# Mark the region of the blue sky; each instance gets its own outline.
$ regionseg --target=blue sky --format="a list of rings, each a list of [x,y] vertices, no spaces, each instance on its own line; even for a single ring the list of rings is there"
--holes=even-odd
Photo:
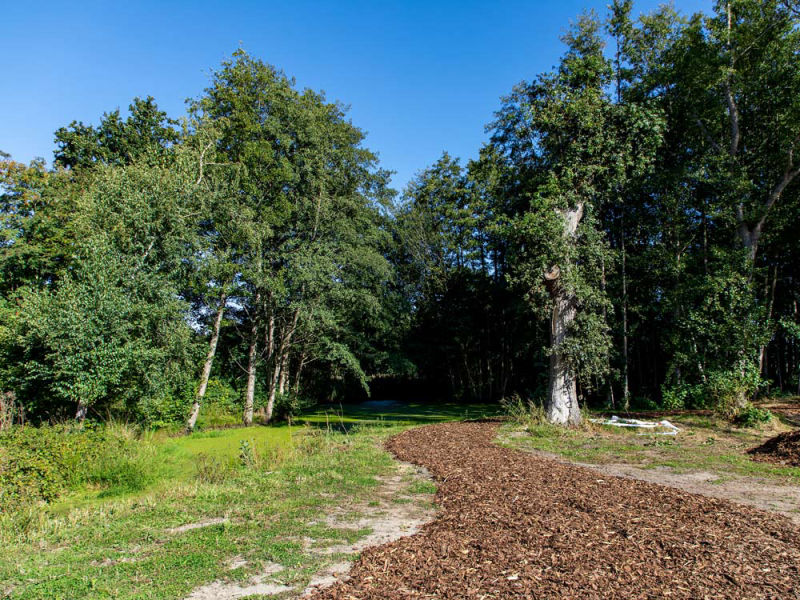
[[[392,182],[398,189],[445,150],[464,159],[474,157],[485,138],[484,126],[514,84],[551,68],[563,51],[559,36],[579,13],[592,7],[603,15],[609,0],[508,1],[488,0],[324,1],[172,2],[167,0],[134,2],[10,2],[3,6],[0,39],[3,72],[0,78],[0,149],[25,162],[36,156],[52,159],[54,130],[76,119],[95,124],[103,112],[126,107],[133,97],[151,95],[173,118],[184,114],[186,98],[200,95],[214,69],[239,46],[297,78],[298,86],[327,91],[328,97],[350,105],[353,122],[368,132],[366,145],[380,154],[383,167],[398,171]],[[674,0],[680,12],[709,11],[713,0]],[[661,3],[656,0],[637,0],[634,12],[648,11]]]

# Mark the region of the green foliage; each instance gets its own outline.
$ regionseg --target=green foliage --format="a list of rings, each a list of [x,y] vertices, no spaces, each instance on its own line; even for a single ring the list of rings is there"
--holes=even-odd
[[[258,457],[255,448],[250,440],[241,440],[239,447],[239,461],[242,466],[248,468],[253,468],[257,466],[258,462]]]
[[[170,146],[178,140],[178,133],[175,128],[177,122],[168,118],[165,112],[159,110],[153,98],[149,96],[145,99],[135,98],[129,107],[130,114],[126,120],[122,120],[119,110],[104,114],[98,128],[74,121],[67,127],[59,128],[55,133],[55,140],[58,147],[55,153],[55,165],[72,169],[92,167],[99,164],[120,165],[129,164],[140,158],[164,157]]]
[[[705,380],[696,384],[663,385],[661,406],[667,409],[690,409],[711,408],[731,419],[736,419],[739,414],[749,406],[749,399],[753,398],[764,383],[758,372],[757,365],[747,361],[743,361],[733,368],[705,373]]]
[[[739,410],[734,421],[738,426],[751,428],[759,426],[759,425],[768,423],[772,420],[773,416],[769,410],[759,408],[750,403],[749,403]]]
[[[723,379],[742,369],[730,366],[748,362],[743,368],[750,374],[756,366],[758,348],[768,342],[772,334],[765,313],[765,308],[753,294],[749,276],[735,267],[742,263],[735,261],[731,268],[725,265],[727,261],[719,263],[717,274],[692,280],[692,290],[681,290],[683,310],[674,330],[674,356],[672,369],[679,368],[684,378],[691,373],[695,381],[711,377],[711,373],[717,373]],[[748,385],[749,390],[753,393],[758,386]]]
[[[108,495],[140,490],[155,476],[155,470],[147,452],[135,440],[129,428],[118,425],[97,426],[87,422],[83,428],[73,425],[15,427],[8,431],[0,433],[0,506],[3,511],[10,511],[42,501],[53,501],[66,491],[85,484],[94,484],[102,487]]]
[[[753,370],[783,391],[794,390],[800,375],[796,332],[800,243],[794,229],[800,198],[796,123],[800,121],[798,14],[778,0],[718,3],[710,14],[685,19],[668,7],[634,19],[632,2],[615,0],[605,22],[592,13],[582,15],[563,37],[565,51],[556,68],[517,85],[502,103],[479,158],[464,165],[447,153],[413,180],[396,206],[386,173],[341,104],[298,86],[283,71],[239,50],[217,68],[181,129],[150,98],[133,100],[127,117],[111,111],[94,126],[75,122],[56,131],[56,169],[40,161],[25,166],[0,154],[0,390],[15,394],[17,407],[36,421],[75,415],[124,415],[151,427],[167,427],[186,418],[220,314],[210,389],[201,405],[200,425],[237,423],[249,372],[258,407],[277,397],[277,417],[298,411],[300,398],[329,399],[370,395],[368,382],[376,376],[424,379],[429,395],[492,400],[546,387],[548,357],[575,381],[584,400],[618,406],[637,396],[670,407],[739,407],[760,388]],[[564,318],[564,330],[548,339],[555,316]],[[214,379],[225,382],[217,399]]]
[[[195,459],[196,473],[196,478],[203,483],[216,484],[221,484],[230,480],[234,473],[231,462],[224,457],[220,457],[201,452]]]
[[[679,410],[687,408],[689,402],[692,397],[692,392],[689,386],[681,385],[683,386],[662,386],[662,407],[668,410]]]
[[[290,392],[277,396],[275,404],[274,420],[279,421],[291,421],[294,417],[311,408],[317,404],[313,399],[299,395],[295,393]]]
[[[174,370],[188,354],[189,334],[181,320],[182,306],[170,293],[169,287],[154,287],[143,272],[101,246],[88,247],[79,267],[54,291],[26,290],[21,296],[21,309],[12,325],[15,333],[13,351],[22,359],[11,365],[5,376],[33,409],[41,413],[47,410],[47,405],[37,407],[37,402],[58,402],[61,407],[84,405],[101,414],[112,408],[135,408],[140,401],[143,416],[154,413],[147,403],[177,385]]]
[[[737,416],[747,405],[749,399],[753,397],[762,383],[757,365],[752,363],[743,361],[733,368],[726,371],[716,371],[709,374],[707,382],[704,387],[710,405],[727,416],[732,418]]]

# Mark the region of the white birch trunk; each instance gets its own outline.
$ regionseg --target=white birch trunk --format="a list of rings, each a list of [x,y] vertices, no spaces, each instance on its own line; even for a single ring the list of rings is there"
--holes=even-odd
[[[206,392],[220,333],[221,325],[224,314],[227,295],[223,294],[220,299],[217,313],[206,359],[201,376],[201,380],[186,427],[187,432],[191,432],[195,428],[202,402]]]
[[[243,422],[247,426],[251,425],[253,421],[255,384],[256,376],[256,369],[258,330],[258,325],[257,320],[253,319],[253,323],[251,329],[250,343],[248,353],[247,381]]]
[[[76,411],[75,419],[80,423],[83,424],[87,415],[88,410],[88,406],[83,399],[78,401],[78,405]]]

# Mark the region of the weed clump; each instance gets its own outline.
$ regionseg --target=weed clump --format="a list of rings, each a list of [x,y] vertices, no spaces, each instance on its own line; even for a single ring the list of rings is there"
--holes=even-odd
[[[523,426],[528,427],[542,425],[547,423],[545,411],[542,402],[531,400],[524,400],[519,394],[513,394],[511,397],[502,399],[501,404],[504,413],[508,416],[511,421]]]

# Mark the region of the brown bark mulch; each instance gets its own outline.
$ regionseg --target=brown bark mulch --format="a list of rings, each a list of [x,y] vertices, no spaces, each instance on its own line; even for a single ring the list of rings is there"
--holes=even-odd
[[[428,468],[440,486],[436,498],[441,512],[416,535],[366,550],[350,572],[351,579],[315,593],[314,600],[392,599],[619,598],[800,598],[800,529],[783,517],[743,506],[637,480],[618,478],[493,445],[496,423],[451,423],[411,429],[390,440],[386,446],[399,458]]]
[[[800,467],[800,431],[790,431],[778,435],[769,439],[763,444],[747,452],[753,456],[753,460],[791,466],[795,466]]]

